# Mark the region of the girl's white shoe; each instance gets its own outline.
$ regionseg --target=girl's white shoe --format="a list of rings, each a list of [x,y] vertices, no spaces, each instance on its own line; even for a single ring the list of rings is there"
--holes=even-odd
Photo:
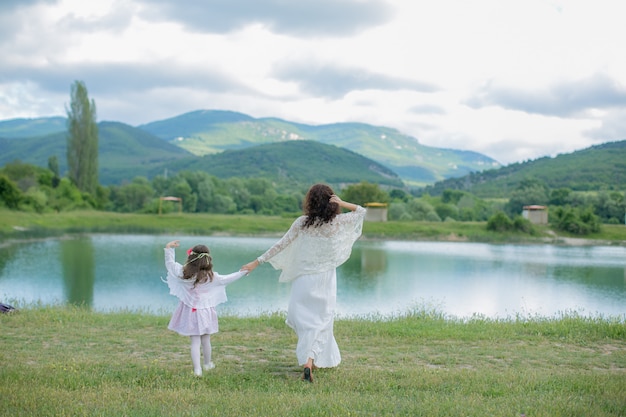
[[[205,371],[207,371],[215,368],[215,364],[212,362],[207,363],[209,364],[204,364],[203,367]]]

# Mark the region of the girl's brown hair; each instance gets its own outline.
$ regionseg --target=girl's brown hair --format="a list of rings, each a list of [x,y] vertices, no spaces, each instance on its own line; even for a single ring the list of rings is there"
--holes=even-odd
[[[307,217],[303,227],[306,228],[312,225],[317,226],[332,221],[340,212],[340,206],[335,203],[331,203],[330,199],[334,192],[328,185],[322,184],[314,184],[308,191],[304,199],[303,208],[304,213]]]
[[[198,284],[213,280],[213,269],[212,258],[209,254],[209,248],[204,245],[196,245],[191,250],[188,255],[187,261],[183,267],[183,279],[187,280],[194,279],[194,287]]]

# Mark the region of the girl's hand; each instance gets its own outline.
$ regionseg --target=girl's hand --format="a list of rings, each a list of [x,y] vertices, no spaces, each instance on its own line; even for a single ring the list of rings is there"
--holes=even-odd
[[[180,241],[178,240],[173,240],[175,241],[168,242],[165,246],[166,248],[179,247],[180,245]]]

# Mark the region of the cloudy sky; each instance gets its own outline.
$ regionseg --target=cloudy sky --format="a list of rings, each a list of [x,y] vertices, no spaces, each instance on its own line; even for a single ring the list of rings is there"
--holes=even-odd
[[[313,125],[341,122],[360,122],[395,128],[418,139],[424,145],[481,152],[505,164],[570,152],[600,143],[626,139],[626,2],[621,0],[151,0],[1,0],[0,5],[0,119],[64,115],[73,81],[82,80],[96,103],[98,120],[112,120],[137,125],[201,109],[233,110],[257,117],[275,117]]]

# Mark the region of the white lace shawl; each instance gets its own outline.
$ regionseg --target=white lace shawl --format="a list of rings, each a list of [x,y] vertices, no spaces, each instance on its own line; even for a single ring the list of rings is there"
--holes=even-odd
[[[246,271],[240,271],[226,275],[221,275],[214,271],[213,280],[193,286],[193,280],[185,280],[181,278],[182,274],[183,266],[179,263],[175,261],[175,252],[174,248],[164,248],[165,262],[167,272],[167,278],[166,282],[170,290],[170,294],[175,296],[186,305],[193,308],[204,309],[216,306],[227,301],[225,286],[231,283],[246,275]]]
[[[307,216],[302,216],[295,220],[285,235],[274,245],[257,259],[261,262],[269,262],[275,269],[282,270],[279,280],[281,282],[290,282],[302,275],[324,272],[337,267],[345,262],[349,257],[354,243],[362,233],[362,227],[366,211],[363,207],[357,206],[356,211],[339,214],[331,222],[316,226],[312,225],[307,228],[302,228]]]

